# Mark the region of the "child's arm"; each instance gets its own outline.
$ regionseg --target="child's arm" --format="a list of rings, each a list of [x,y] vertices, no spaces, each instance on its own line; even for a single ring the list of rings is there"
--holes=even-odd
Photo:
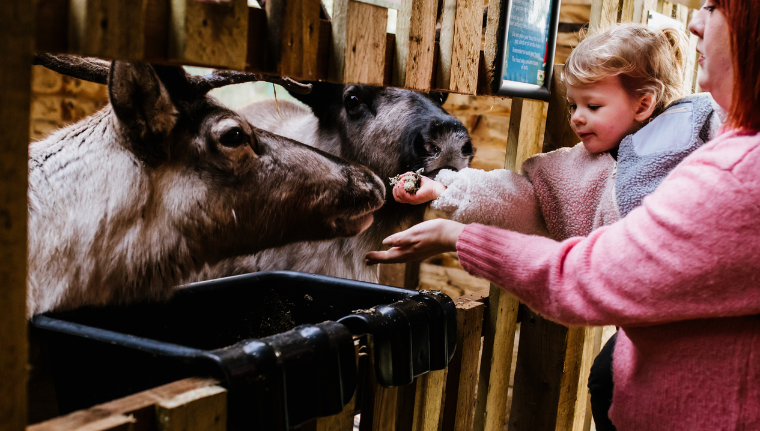
[[[514,172],[502,169],[489,171],[467,168],[457,172],[442,169],[435,181],[423,177],[421,189],[414,194],[407,193],[398,183],[393,191],[395,199],[400,202],[416,204],[432,201],[432,208],[445,212],[450,219],[463,223],[480,223],[530,234],[546,235],[546,230],[532,184],[527,178]]]

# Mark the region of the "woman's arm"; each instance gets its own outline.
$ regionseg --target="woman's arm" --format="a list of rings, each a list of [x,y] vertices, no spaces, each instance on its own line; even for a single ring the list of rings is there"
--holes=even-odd
[[[512,292],[533,309],[551,319],[567,324],[592,325],[648,325],[681,320],[760,314],[760,159],[757,138],[753,142],[748,139],[722,142],[699,150],[681,164],[643,204],[618,223],[596,230],[588,238],[573,238],[561,242],[478,225],[467,226],[458,237],[457,248],[462,265],[473,274],[484,277]]]

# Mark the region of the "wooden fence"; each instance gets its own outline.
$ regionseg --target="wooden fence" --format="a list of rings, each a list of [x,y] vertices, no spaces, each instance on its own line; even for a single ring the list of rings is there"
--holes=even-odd
[[[383,7],[353,0],[335,0],[333,16],[329,18],[316,0],[270,0],[264,10],[248,7],[247,0],[10,0],[0,3],[0,148],[0,360],[0,431],[25,429],[26,421],[27,333],[25,320],[27,181],[31,52],[37,51],[74,53],[102,57],[258,71],[306,79],[391,85],[417,90],[438,89],[469,94],[489,94],[496,54],[496,29],[503,18],[498,12],[502,0],[491,0],[485,31],[485,48],[480,51],[483,13],[481,0],[444,0],[439,40],[435,41],[437,0],[399,0],[397,34],[386,34],[387,11]],[[457,354],[446,370],[428,373],[407,387],[381,388],[368,372],[361,391],[341,414],[305,424],[304,429],[349,431],[352,427],[354,412],[362,411],[361,430],[479,430],[499,431],[588,430],[590,423],[585,377],[600,344],[600,328],[567,328],[548,321],[520,305],[514,297],[492,286],[489,290],[456,299],[458,314]],[[223,430],[226,426],[226,390],[210,379],[191,378],[29,427],[29,431],[70,430]],[[513,99],[505,166],[514,169],[533,154],[575,144],[576,138],[568,124],[564,89],[557,72],[550,103]],[[642,20],[651,9],[687,22],[694,0],[679,0],[679,4],[658,0],[644,0],[638,12],[634,0],[592,0],[591,29],[617,21]],[[509,382],[517,322],[521,327],[514,383],[510,396]],[[694,84],[696,53],[687,57],[687,81]],[[541,143],[541,118],[547,108],[546,129]],[[357,344],[357,360],[365,357]]]

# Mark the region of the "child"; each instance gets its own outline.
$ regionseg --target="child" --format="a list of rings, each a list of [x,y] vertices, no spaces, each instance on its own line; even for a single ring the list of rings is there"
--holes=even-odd
[[[698,95],[673,102],[682,94],[680,60],[683,56],[683,35],[672,29],[652,30],[636,25],[619,25],[583,41],[571,54],[565,69],[568,99],[571,105],[571,125],[582,141],[578,146],[536,156],[526,161],[523,167],[525,177],[506,170],[485,172],[468,168],[460,172],[442,171],[435,181],[425,178],[419,191],[414,196],[397,187],[393,191],[396,201],[416,204],[434,200],[432,207],[446,212],[454,220],[465,223],[477,222],[526,233],[548,235],[557,240],[587,235],[597,227],[613,223],[639,205],[644,196],[655,189],[671,169],[687,155],[712,138],[719,125],[719,117],[713,114],[715,105],[709,95]],[[589,384],[592,394],[592,408],[598,429],[615,429],[606,417],[612,396],[611,355],[614,344],[613,338],[595,363]]]

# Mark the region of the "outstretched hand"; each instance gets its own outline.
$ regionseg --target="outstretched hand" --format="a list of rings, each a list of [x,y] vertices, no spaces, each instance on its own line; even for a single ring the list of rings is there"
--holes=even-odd
[[[438,254],[456,250],[456,242],[465,225],[454,221],[443,219],[436,219],[423,222],[403,231],[390,236],[383,241],[384,245],[392,246],[388,251],[371,251],[366,256],[366,264],[371,265],[379,263],[403,263],[413,261],[420,261]]]
[[[439,182],[424,176],[421,176],[421,183],[420,188],[416,193],[412,194],[405,190],[403,184],[404,184],[403,179],[406,175],[412,174],[412,172],[406,172],[401,178],[394,187],[393,192],[394,199],[398,202],[411,204],[415,205],[425,203],[437,199],[443,192],[446,188],[443,184]]]

